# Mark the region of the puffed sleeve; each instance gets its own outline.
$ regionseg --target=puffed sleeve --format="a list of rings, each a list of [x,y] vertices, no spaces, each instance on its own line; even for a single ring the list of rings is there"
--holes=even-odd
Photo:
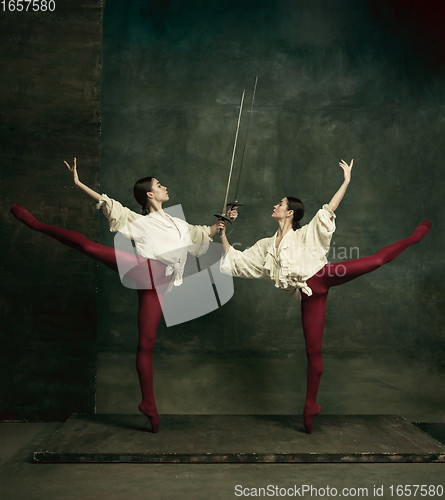
[[[265,269],[264,265],[266,256],[266,250],[269,239],[268,237],[257,242],[251,247],[242,252],[235,249],[231,246],[229,250],[222,258],[220,264],[220,269],[221,273],[238,277],[252,279],[261,279],[266,277]]]
[[[336,216],[334,212],[327,203],[317,212],[317,213],[311,221],[306,227],[305,246],[310,253],[315,257],[320,258],[324,257],[329,250],[331,240],[336,228],[335,221]]]
[[[191,225],[187,223],[188,228],[191,239],[193,243],[193,249],[188,252],[193,254],[197,257],[206,253],[209,247],[209,243],[214,240],[210,237],[210,227],[208,226]]]
[[[134,212],[127,208],[123,207],[121,203],[108,197],[106,194],[102,194],[96,206],[97,209],[102,208],[103,213],[107,218],[109,222],[110,231],[115,232],[119,231],[130,223],[133,222],[143,216]]]

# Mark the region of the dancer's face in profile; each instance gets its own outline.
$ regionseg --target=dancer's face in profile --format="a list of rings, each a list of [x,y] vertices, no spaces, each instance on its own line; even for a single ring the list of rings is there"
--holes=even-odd
[[[288,209],[288,202],[286,197],[285,196],[278,204],[274,206],[274,209],[271,215],[274,219],[278,220],[282,220],[288,218],[292,218],[293,212],[293,211]]]
[[[169,200],[169,196],[166,187],[161,185],[160,181],[153,177],[151,189],[147,194],[149,198],[160,203],[165,202]]]

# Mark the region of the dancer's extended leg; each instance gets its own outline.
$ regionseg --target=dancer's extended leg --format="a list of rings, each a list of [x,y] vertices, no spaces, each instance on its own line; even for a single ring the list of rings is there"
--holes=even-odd
[[[340,285],[377,269],[384,264],[389,263],[410,246],[420,241],[429,231],[432,225],[428,220],[419,225],[411,236],[381,249],[375,254],[371,256],[343,262],[328,264],[318,273],[306,282],[314,293],[309,297],[302,293],[302,318],[308,359],[307,382],[307,391],[304,412],[304,420],[306,432],[311,433],[313,418],[322,411],[316,402],[317,393],[323,368],[321,350],[327,294],[330,287]]]
[[[157,329],[162,313],[162,305],[163,295],[155,290],[138,290],[139,300],[138,320],[139,338],[136,365],[139,377],[142,395],[142,400],[138,408],[144,414],[149,418],[152,426],[152,432],[156,433],[159,429],[159,419],[154,397],[153,386],[153,370],[152,357],[156,336]]]
[[[11,210],[15,217],[32,229],[41,232],[74,249],[104,264],[114,271],[118,271],[117,258],[126,263],[126,267],[132,269],[125,275],[138,281],[139,309],[138,316],[139,340],[137,358],[137,368],[141,387],[142,399],[139,409],[150,419],[153,432],[158,432],[159,426],[159,420],[153,394],[153,379],[152,356],[157,327],[161,318],[163,294],[171,276],[165,276],[165,265],[160,262],[146,259],[93,242],[80,233],[39,222],[25,209],[18,205],[14,205]],[[157,288],[151,287],[153,282]]]
[[[318,273],[307,281],[308,285],[313,291],[320,293],[326,292],[330,287],[340,285],[377,269],[384,264],[389,263],[410,246],[420,241],[427,235],[431,227],[431,222],[425,221],[419,225],[411,236],[401,240],[383,248],[372,256],[346,261],[336,263],[328,264]]]
[[[26,209],[19,205],[14,205],[10,210],[16,218],[29,227],[34,230],[45,234],[68,246],[77,250],[85,255],[102,263],[114,271],[118,271],[117,258],[121,263],[125,263],[125,267],[131,270],[126,273],[126,276],[138,282],[139,286],[146,288],[152,288],[152,282],[147,264],[147,260],[135,255],[112,248],[93,242],[80,233],[73,231],[42,223],[36,219]],[[157,261],[150,261],[152,275],[156,283],[164,278],[165,274],[165,265]]]

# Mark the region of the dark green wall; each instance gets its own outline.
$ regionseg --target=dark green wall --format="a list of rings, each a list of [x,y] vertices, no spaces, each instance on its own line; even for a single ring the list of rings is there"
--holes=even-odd
[[[445,45],[439,22],[442,11],[437,1],[289,1],[107,1],[104,10],[104,73],[100,90],[101,4],[64,0],[53,14],[5,14],[1,20],[0,98],[2,163],[0,173],[2,236],[1,419],[59,418],[72,413],[95,410],[96,317],[98,313],[98,411],[134,412],[138,401],[134,364],[136,341],[136,292],[122,288],[116,274],[20,225],[8,212],[14,202],[27,206],[39,219],[97,238],[98,215],[90,201],[72,186],[62,161],[77,155],[81,180],[97,189],[99,184],[100,96],[103,116],[101,190],[137,210],[132,194],[133,180],[153,173],[169,187],[172,204],[181,203],[190,223],[210,223],[222,206],[241,93],[246,88],[247,108],[256,74],[260,76],[244,163],[240,197],[245,204],[230,240],[244,248],[276,230],[269,209],[285,194],[301,197],[307,206],[306,223],[322,203],[328,202],[342,180],[337,160],[355,158],[352,183],[338,213],[335,247],[359,247],[361,257],[411,233],[420,220],[431,218],[434,227],[427,239],[381,270],[330,292],[324,342],[326,372],[320,387],[324,412],[389,412],[414,415],[416,409],[434,417],[443,413],[444,345],[443,243],[444,71],[442,59]],[[235,280],[235,296],[222,309],[192,322],[169,328],[161,321],[156,348],[156,391],[160,412],[273,413],[300,411],[304,394],[304,355],[299,306],[267,282]],[[111,246],[113,240],[102,217],[100,241]],[[405,393],[394,380],[404,379]],[[239,137],[244,137],[247,113]]]
[[[30,230],[15,219],[8,209],[15,203],[23,205],[44,222],[79,231],[95,240],[98,236],[97,215],[88,200],[73,185],[63,161],[77,156],[85,182],[94,187],[99,180],[100,140],[100,81],[102,10],[100,0],[86,1],[63,0],[56,1],[56,12],[2,12],[0,23],[1,40],[0,53],[1,166],[0,171],[2,243],[1,276],[1,366],[0,371],[1,419],[54,419],[66,417],[75,412],[93,412],[95,405],[97,267],[96,263],[44,236]]]
[[[426,376],[444,377],[443,208],[444,107],[445,75],[431,1],[423,4],[428,16],[416,11],[416,3],[391,2],[296,0],[268,1],[106,1],[104,12],[102,108],[103,112],[101,190],[137,211],[132,195],[133,181],[148,174],[158,177],[169,189],[171,204],[182,204],[188,222],[213,224],[212,214],[220,212],[224,197],[241,93],[246,88],[246,110],[249,106],[255,75],[260,76],[249,133],[239,197],[245,203],[230,239],[244,249],[260,238],[273,234],[276,228],[270,214],[272,206],[285,195],[299,196],[307,206],[307,223],[321,205],[328,202],[343,180],[338,160],[355,158],[352,182],[338,211],[334,247],[359,247],[360,256],[369,255],[388,244],[407,236],[427,217],[434,223],[430,236],[381,270],[330,292],[324,342],[325,354],[350,363],[363,356],[385,369],[412,366]],[[158,385],[170,384],[167,357],[175,356],[174,368],[181,371],[181,363],[197,366],[205,360],[227,358],[235,372],[247,357],[253,364],[266,356],[288,357],[304,351],[299,306],[268,282],[236,280],[234,297],[222,309],[192,322],[169,328],[161,321],[155,354],[164,378]],[[117,356],[136,351],[136,293],[123,288],[113,272],[100,268],[99,352]],[[227,372],[219,371],[212,383],[214,388],[232,384],[223,397],[229,399],[243,384],[242,380],[227,382]],[[249,393],[261,393],[265,387],[260,376],[248,381]],[[113,245],[105,219],[101,218],[101,242]],[[285,377],[286,364],[276,361],[275,378]],[[112,392],[113,380],[111,367],[103,377]],[[247,119],[246,111],[239,136],[243,138]],[[179,411],[172,401],[168,411]],[[118,412],[118,404],[106,406]],[[189,385],[206,383],[197,379]],[[234,169],[239,168],[239,154]]]

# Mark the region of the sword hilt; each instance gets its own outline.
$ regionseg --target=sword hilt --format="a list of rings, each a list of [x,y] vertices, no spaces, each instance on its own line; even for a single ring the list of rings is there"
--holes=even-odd
[[[218,221],[225,220],[223,221],[228,222],[233,226],[233,223],[232,219],[231,219],[224,214],[215,214],[214,216],[216,217]],[[219,235],[219,232],[218,233]]]

